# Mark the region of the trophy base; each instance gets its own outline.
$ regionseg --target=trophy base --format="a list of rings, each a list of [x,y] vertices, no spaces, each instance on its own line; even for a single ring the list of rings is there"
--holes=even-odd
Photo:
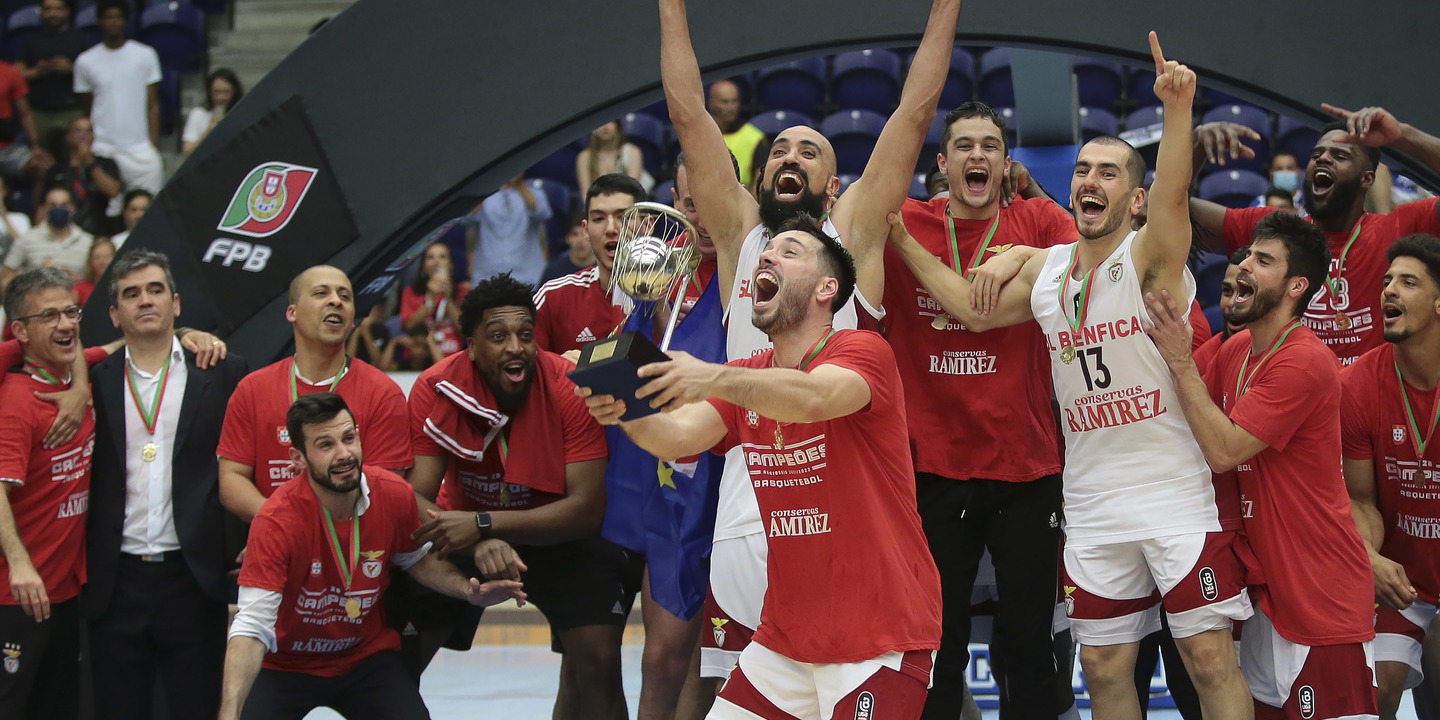
[[[647,364],[671,359],[645,336],[633,331],[589,343],[582,350],[576,368],[566,374],[577,386],[591,388],[595,394],[610,395],[626,401],[626,411],[621,419],[628,422],[660,412],[646,401],[636,399],[635,392],[650,380],[637,376],[638,368]]]

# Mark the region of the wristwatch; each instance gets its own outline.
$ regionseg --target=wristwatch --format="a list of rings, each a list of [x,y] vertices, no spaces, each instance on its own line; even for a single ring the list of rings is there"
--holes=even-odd
[[[480,534],[480,540],[489,539],[491,534],[491,527],[492,523],[490,513],[483,511],[477,511],[475,514],[475,522]]]

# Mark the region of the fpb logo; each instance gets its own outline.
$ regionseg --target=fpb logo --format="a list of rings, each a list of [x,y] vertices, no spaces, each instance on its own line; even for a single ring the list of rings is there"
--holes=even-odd
[[[242,263],[241,268],[252,273],[264,270],[272,253],[272,248],[265,245],[254,244],[244,241],[219,238],[211,242],[202,258],[202,262],[208,263],[218,261],[223,267],[229,267],[235,263]]]
[[[281,162],[267,162],[255,167],[239,185],[217,228],[223,231],[256,238],[267,237],[283,229],[294,215],[317,173],[317,169]]]

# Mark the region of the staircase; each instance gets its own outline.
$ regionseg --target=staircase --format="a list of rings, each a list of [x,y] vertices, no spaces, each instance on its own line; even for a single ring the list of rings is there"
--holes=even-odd
[[[252,88],[290,52],[304,40],[313,26],[322,19],[334,16],[353,4],[353,0],[235,0],[232,28],[225,29],[223,19],[217,28],[213,26],[209,68],[229,68],[237,74],[246,89]],[[200,95],[193,99],[197,102],[204,96],[200,87]],[[185,97],[186,107],[192,106]]]

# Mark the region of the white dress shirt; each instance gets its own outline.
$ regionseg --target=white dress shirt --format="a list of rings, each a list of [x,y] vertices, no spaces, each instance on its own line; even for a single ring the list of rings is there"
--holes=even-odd
[[[172,339],[170,366],[153,437],[146,428],[127,379],[124,390],[126,493],[121,552],[134,555],[156,554],[181,549],[175,526],[172,499],[172,476],[175,441],[188,373],[184,355],[178,340]],[[147,407],[153,402],[160,383],[160,373],[148,374],[134,367],[128,346],[125,350],[125,370],[134,380],[134,387]],[[143,448],[151,441],[157,446],[156,458],[148,462],[142,459]]]

